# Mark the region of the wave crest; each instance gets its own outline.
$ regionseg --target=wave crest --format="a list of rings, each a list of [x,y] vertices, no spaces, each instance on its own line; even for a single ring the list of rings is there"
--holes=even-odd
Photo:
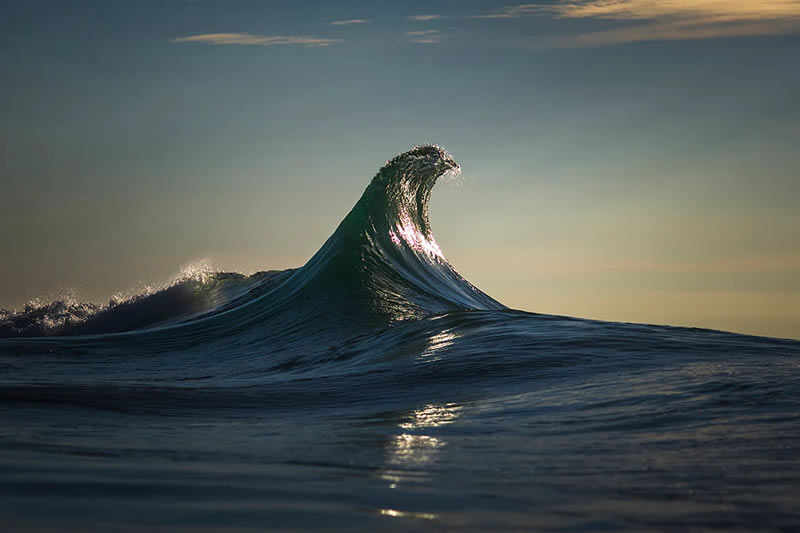
[[[460,174],[460,167],[444,149],[434,145],[422,145],[395,157],[379,170],[359,200],[331,237],[296,275],[296,283],[314,285],[314,290],[330,290],[334,287],[343,287],[351,301],[355,300],[373,314],[393,321],[419,317],[452,310],[479,309],[500,309],[504,307],[469,283],[452,268],[436,242],[429,222],[428,211],[432,188],[442,176]]]

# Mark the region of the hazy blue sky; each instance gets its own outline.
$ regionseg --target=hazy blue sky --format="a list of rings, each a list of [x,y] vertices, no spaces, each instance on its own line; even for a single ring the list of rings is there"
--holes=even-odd
[[[695,325],[800,339],[800,0],[590,0],[517,5],[490,1],[389,2],[210,0],[0,1],[0,15],[0,306],[17,306],[34,297],[50,298],[72,288],[85,299],[103,299],[115,292],[164,282],[188,264],[205,259],[221,269],[249,271],[302,265],[335,228],[385,160],[422,142],[437,142],[448,149],[465,170],[459,183],[438,185],[430,213],[439,244],[458,271],[502,303],[533,311],[618,320]]]

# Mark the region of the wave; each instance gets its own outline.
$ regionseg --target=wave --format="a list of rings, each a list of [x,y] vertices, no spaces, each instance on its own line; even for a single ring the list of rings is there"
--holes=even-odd
[[[390,160],[377,173],[351,211],[313,257],[302,268],[249,275],[193,270],[157,291],[147,291],[101,305],[62,298],[46,303],[33,302],[20,311],[0,310],[0,337],[70,336],[170,330],[172,335],[181,330],[197,341],[256,329],[259,333],[307,334],[306,329],[350,332],[365,327],[375,327],[451,311],[506,309],[503,305],[473,286],[453,269],[436,243],[427,214],[432,189],[441,176],[458,174],[461,168],[444,149],[434,145],[419,146]]]
[[[460,169],[438,146],[421,146],[390,160],[374,177],[354,207],[310,260],[299,269],[245,275],[194,268],[160,288],[98,305],[62,299],[0,314],[0,334],[13,338],[0,339],[0,411],[5,430],[0,441],[3,481],[5,521],[23,528],[91,529],[97,522],[126,527],[259,527],[266,523],[313,528],[335,522],[349,529],[409,529],[413,518],[425,517],[431,529],[529,529],[533,523],[550,530],[660,530],[691,526],[788,529],[798,522],[795,502],[785,488],[800,484],[797,463],[800,342],[688,328],[603,322],[509,310],[462,278],[445,259],[431,232],[427,209],[435,181]],[[34,507],[47,523],[30,520]]]
[[[72,293],[45,303],[37,299],[29,302],[20,310],[0,309],[0,337],[19,337],[100,334],[114,333],[166,326],[201,316],[208,316],[244,302],[253,297],[269,281],[282,272],[275,271],[260,272],[250,275],[196,269],[192,267],[167,284],[155,290],[148,287],[129,296],[115,295],[105,304],[77,301]]]

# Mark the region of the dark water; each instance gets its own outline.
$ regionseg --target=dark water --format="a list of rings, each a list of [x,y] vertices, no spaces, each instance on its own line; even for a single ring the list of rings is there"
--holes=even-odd
[[[263,529],[558,531],[800,531],[800,342],[693,329],[590,321],[512,311],[474,287],[452,269],[435,243],[427,217],[428,198],[436,179],[459,168],[444,151],[423,146],[386,164],[327,242],[301,269],[252,275],[198,273],[153,293],[99,305],[58,301],[0,314],[0,513],[4,530],[128,531],[137,529],[222,531]]]

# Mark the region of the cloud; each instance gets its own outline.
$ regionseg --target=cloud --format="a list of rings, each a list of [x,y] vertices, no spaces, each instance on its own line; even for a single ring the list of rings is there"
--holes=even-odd
[[[330,24],[338,26],[342,25],[361,24],[366,24],[371,21],[367,19],[349,19],[347,20],[340,20],[331,22]]]
[[[521,5],[506,6],[502,10],[482,15],[473,16],[469,18],[486,19],[504,19],[521,18],[519,17],[541,14],[547,14],[558,6],[541,5],[537,4],[519,4]]]
[[[172,40],[173,43],[203,43],[217,45],[247,45],[264,46],[287,45],[300,45],[308,47],[323,47],[340,42],[342,39],[334,39],[303,36],[275,36],[257,35],[246,33],[209,33],[177,38]]]
[[[593,20],[619,23],[614,28],[558,38],[559,43],[565,45],[597,45],[652,40],[674,40],[792,33],[800,30],[800,1],[796,0],[565,0],[553,4],[536,3],[507,6],[501,10],[470,18],[495,19],[514,19],[532,16],[546,16],[563,20]]]
[[[418,21],[430,21],[442,18],[441,15],[435,14],[429,14],[425,15],[416,15],[407,17],[411,20]]]
[[[441,36],[439,30],[433,29],[427,29],[429,30],[413,31],[406,32],[406,35],[412,38],[412,42],[422,44],[441,44]]]
[[[788,17],[800,17],[800,3],[796,0],[676,0],[668,1],[646,0],[577,0],[554,5],[550,8],[562,18],[583,18],[594,17],[599,18],[644,20],[668,17],[684,19],[695,18],[709,22],[734,22],[778,20]]]

